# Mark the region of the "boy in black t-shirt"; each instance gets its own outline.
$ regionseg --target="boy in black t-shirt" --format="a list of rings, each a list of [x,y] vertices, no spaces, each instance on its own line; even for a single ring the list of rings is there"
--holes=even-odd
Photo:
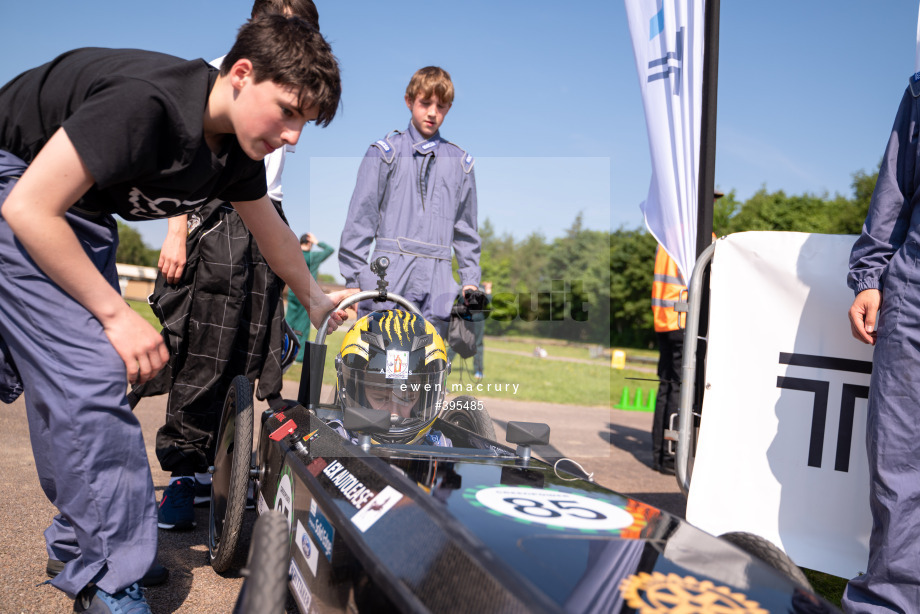
[[[205,63],[135,50],[80,49],[21,75],[0,89],[0,355],[10,357],[16,369],[0,368],[0,397],[9,402],[24,388],[33,452],[42,488],[60,512],[45,533],[49,557],[68,562],[51,583],[76,598],[75,611],[106,611],[128,606],[149,612],[137,582],[155,559],[156,547],[156,504],[141,429],[126,400],[126,382],[141,383],[151,378],[169,359],[161,336],[126,304],[119,294],[115,264],[117,229],[112,214],[135,220],[167,217],[189,212],[214,197],[233,203],[274,271],[287,282],[318,324],[340,297],[324,295],[301,258],[298,239],[281,219],[267,197],[262,158],[273,149],[296,142],[306,122],[328,125],[337,111],[341,89],[337,62],[323,36],[302,20],[270,14],[243,26],[219,73]],[[337,311],[329,327],[336,328],[346,316]]]
[[[284,282],[271,270],[239,215],[230,204],[215,198],[193,214],[169,217],[169,228],[159,256],[157,281],[148,301],[163,327],[162,334],[170,354],[169,364],[145,384],[133,387],[128,399],[133,406],[143,398],[167,393],[166,418],[156,435],[156,453],[161,469],[171,474],[170,482],[161,496],[158,511],[159,529],[184,530],[196,527],[194,504],[210,502],[211,476],[207,471],[213,464],[222,407],[234,376],[245,375],[253,384],[254,396],[272,405],[281,400],[285,330],[282,297]],[[255,0],[251,18],[272,12],[301,17],[319,31],[319,15],[313,0]],[[264,157],[269,196],[283,218],[281,179],[287,153],[295,148],[288,144]],[[223,57],[209,63],[219,68]],[[305,320],[310,315],[301,308]],[[149,573],[144,582],[151,585]]]

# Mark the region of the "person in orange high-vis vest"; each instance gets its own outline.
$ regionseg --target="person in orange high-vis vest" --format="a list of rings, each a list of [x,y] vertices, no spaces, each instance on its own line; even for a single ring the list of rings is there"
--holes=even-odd
[[[675,303],[685,298],[680,295],[687,290],[687,286],[675,262],[659,244],[656,253],[652,291],[652,308],[656,333],[672,332],[682,329],[684,316],[673,309]],[[679,325],[678,321],[679,316],[681,320]]]
[[[682,362],[685,315],[674,310],[675,303],[687,298],[681,294],[688,288],[675,262],[659,244],[656,254],[652,292],[652,307],[654,324],[660,352],[657,370],[659,385],[653,419],[652,438],[652,468],[668,475],[674,473],[673,456],[668,454],[663,431],[669,426],[670,416],[678,411],[680,391],[680,371]]]
[[[674,457],[668,453],[664,435],[665,428],[669,428],[671,416],[677,413],[679,406],[684,333],[686,314],[674,310],[675,302],[687,300],[686,293],[687,285],[674,261],[659,244],[656,254],[652,292],[652,308],[655,328],[660,352],[657,370],[659,385],[653,418],[652,437],[652,468],[664,474],[674,474]],[[701,372],[703,352],[697,352],[697,368]],[[722,192],[714,191],[714,201],[723,196]],[[717,239],[714,232],[711,238]]]

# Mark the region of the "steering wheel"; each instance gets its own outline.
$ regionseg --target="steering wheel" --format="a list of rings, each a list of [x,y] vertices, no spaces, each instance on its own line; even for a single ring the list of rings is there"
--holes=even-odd
[[[349,296],[344,299],[332,310],[326,314],[317,332],[314,343],[318,345],[324,345],[328,323],[335,311],[344,309],[364,300],[374,300],[378,302],[391,301],[418,315],[422,315],[418,307],[405,298],[397,294],[389,293],[386,289],[385,272],[389,265],[389,258],[382,256],[375,259],[371,264],[371,270],[379,276],[378,289],[371,291],[362,291]]]

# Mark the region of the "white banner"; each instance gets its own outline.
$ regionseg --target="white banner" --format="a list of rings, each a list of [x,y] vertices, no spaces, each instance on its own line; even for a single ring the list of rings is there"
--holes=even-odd
[[[702,92],[704,18],[702,0],[624,0],[626,9],[644,107],[651,155],[652,174],[648,196],[641,206],[649,230],[676,262],[685,279],[689,281],[696,258],[698,180]]]
[[[865,443],[866,407],[873,349],[852,338],[847,313],[854,296],[846,285],[848,258],[855,236],[773,232],[747,232],[718,240],[712,265],[709,339],[702,418],[687,507],[687,520],[716,536],[731,531],[749,531],[772,541],[801,566],[849,579],[866,570],[871,523]]]

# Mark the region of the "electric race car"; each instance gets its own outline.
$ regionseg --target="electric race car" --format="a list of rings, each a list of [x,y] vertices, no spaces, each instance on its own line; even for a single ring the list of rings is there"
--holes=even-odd
[[[443,405],[444,343],[407,300],[388,293],[378,261],[379,291],[353,294],[339,308],[370,298],[393,300],[407,311],[388,313],[354,325],[336,359],[338,388],[334,405],[318,403],[325,334],[309,345],[298,401],[260,415],[261,429],[254,463],[252,459],[253,408],[251,386],[244,376],[236,379],[225,403],[213,473],[209,539],[211,564],[218,573],[230,569],[236,552],[250,481],[260,516],[252,540],[247,577],[237,604],[238,612],[283,611],[288,586],[302,614],[334,612],[403,612],[768,613],[814,613],[839,611],[813,593],[801,572],[775,545],[750,534],[731,534],[718,539],[663,511],[596,485],[576,463],[563,459],[551,465],[530,455],[533,446],[549,444],[549,426],[536,423],[508,422],[507,445],[496,442],[488,414],[478,400],[465,396]]]

